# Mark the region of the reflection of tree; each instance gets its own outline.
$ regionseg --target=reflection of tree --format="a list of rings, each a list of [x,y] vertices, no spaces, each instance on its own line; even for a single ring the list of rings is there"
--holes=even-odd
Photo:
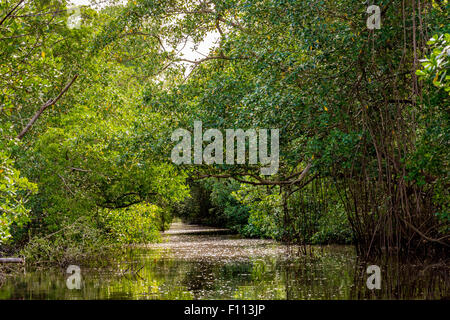
[[[214,272],[215,266],[208,262],[203,262],[201,263],[194,263],[190,264],[191,268],[189,270],[186,274],[182,282],[188,291],[192,292],[194,299],[201,299],[206,291],[211,291],[214,287],[214,279],[212,275],[218,273]]]
[[[286,286],[286,295],[288,299],[348,299],[350,288],[352,284],[352,276],[351,272],[355,255],[345,247],[335,247],[322,250],[314,246],[308,255],[302,255],[285,262],[279,266],[283,270]]]
[[[406,262],[397,260],[363,262],[356,259],[353,247],[333,246],[322,249],[314,247],[313,255],[302,255],[251,257],[245,260],[183,260],[172,251],[151,249],[134,249],[118,257],[118,264],[109,270],[83,269],[83,290],[68,290],[65,283],[66,275],[63,270],[55,270],[29,271],[16,279],[8,278],[0,289],[0,299],[171,299],[217,299],[221,298],[250,299],[433,299],[449,296],[449,287],[448,268],[445,263],[427,264],[411,261]],[[366,270],[368,264],[380,265],[381,271],[381,290],[368,290],[366,286],[367,275]],[[119,270],[139,270],[139,276],[124,276]]]
[[[444,262],[431,264],[418,261],[403,261],[390,257],[385,261],[366,263],[359,261],[355,264],[354,273],[354,285],[350,294],[350,298],[355,299],[436,299],[450,297],[449,286],[449,266]],[[366,281],[369,275],[366,274],[366,269],[368,264],[376,264],[380,266],[381,270],[381,290],[369,290],[366,285]]]

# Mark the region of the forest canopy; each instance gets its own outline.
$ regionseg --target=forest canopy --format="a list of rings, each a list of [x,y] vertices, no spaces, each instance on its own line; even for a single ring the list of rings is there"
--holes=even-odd
[[[404,254],[437,255],[449,246],[449,61],[450,47],[449,2],[430,0],[375,1],[380,9],[381,25],[379,29],[367,28],[367,4],[359,1],[231,0],[192,1],[164,0],[104,1],[79,8],[79,25],[73,26],[74,7],[65,0],[0,0],[0,252],[18,252],[37,261],[54,260],[59,263],[83,258],[114,243],[138,243],[156,241],[175,215],[189,221],[227,227],[248,237],[267,237],[295,243],[355,243],[359,254],[372,255],[392,250]],[[195,121],[201,121],[205,129],[279,129],[279,167],[275,175],[262,176],[259,164],[224,164],[176,165],[171,161],[172,133],[178,128],[192,129]],[[210,43],[207,51],[191,58],[187,55],[206,42]]]

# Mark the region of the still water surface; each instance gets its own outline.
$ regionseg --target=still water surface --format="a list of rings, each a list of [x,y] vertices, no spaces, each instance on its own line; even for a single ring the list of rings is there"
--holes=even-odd
[[[164,242],[125,250],[111,268],[91,269],[81,266],[82,286],[81,290],[69,290],[66,285],[67,275],[63,269],[58,268],[30,271],[6,279],[0,287],[0,299],[377,299],[381,298],[388,299],[439,299],[449,297],[448,284],[448,270],[443,264],[418,265],[391,263],[382,267],[382,290],[367,290],[366,285],[367,275],[365,271],[366,265],[359,262],[352,246],[314,246],[308,256],[299,254],[300,247],[282,245],[269,240],[244,239],[234,235],[221,234],[224,230],[181,224],[173,224],[171,229],[163,236]]]

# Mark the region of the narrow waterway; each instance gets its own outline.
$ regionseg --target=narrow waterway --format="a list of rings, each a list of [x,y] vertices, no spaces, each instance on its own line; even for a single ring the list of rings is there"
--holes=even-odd
[[[82,289],[68,289],[66,282],[68,276],[65,269],[56,268],[39,270],[26,270],[14,277],[7,277],[0,285],[0,299],[371,299],[375,298],[404,299],[438,299],[448,297],[448,270],[437,264],[427,266],[393,263],[382,267],[381,290],[368,290],[366,284],[367,277],[366,270],[367,263],[361,264],[356,257],[354,248],[350,246],[314,246],[307,256],[300,254],[300,247],[283,245],[270,240],[244,239],[238,236],[227,234],[227,230],[175,223],[169,231],[165,232],[161,243],[126,249],[111,268],[91,269],[81,266]]]

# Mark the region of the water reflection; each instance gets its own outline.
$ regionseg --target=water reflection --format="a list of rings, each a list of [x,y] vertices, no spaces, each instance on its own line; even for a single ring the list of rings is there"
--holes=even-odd
[[[82,268],[83,286],[81,290],[67,290],[65,270],[57,269],[29,271],[14,278],[7,278],[0,288],[0,299],[374,299],[394,299],[417,298],[437,299],[448,297],[448,269],[445,264],[421,265],[395,263],[391,262],[379,265],[382,269],[382,290],[372,290],[366,289],[366,280],[368,276],[365,272],[366,265],[358,261],[354,249],[349,246],[314,246],[312,256],[302,256],[298,254],[298,248],[280,245],[268,240],[242,239],[232,235],[190,234],[181,234],[177,232],[166,236],[166,241],[160,244],[131,248],[118,257],[116,263],[109,268],[93,269]]]

